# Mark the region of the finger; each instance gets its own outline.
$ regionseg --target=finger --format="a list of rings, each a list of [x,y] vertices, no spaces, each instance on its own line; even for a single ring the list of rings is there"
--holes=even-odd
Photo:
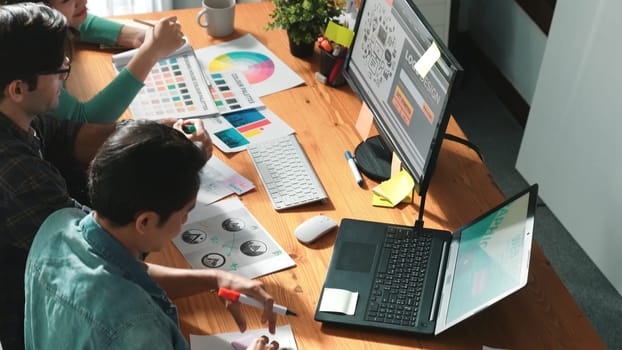
[[[173,128],[175,129],[183,132],[183,129],[182,129],[184,122],[182,119],[178,119],[180,120],[176,120],[172,125]]]
[[[237,303],[227,302],[226,305],[227,310],[230,312],[234,319],[240,331],[243,332],[246,330],[246,321],[240,307],[240,303]]]
[[[274,340],[267,345],[266,350],[278,350],[280,346],[278,342],[275,340]]]
[[[175,23],[177,22],[177,17],[176,15],[172,15],[167,17],[161,18],[160,22],[164,22]]]
[[[269,340],[267,336],[262,336],[257,338],[247,347],[247,350],[265,350],[266,346]]]

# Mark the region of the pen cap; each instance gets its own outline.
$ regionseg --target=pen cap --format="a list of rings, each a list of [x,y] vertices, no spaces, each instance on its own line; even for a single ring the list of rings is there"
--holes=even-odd
[[[238,301],[240,297],[240,293],[235,291],[230,290],[225,288],[219,288],[218,292],[218,296],[231,301],[236,302]]]

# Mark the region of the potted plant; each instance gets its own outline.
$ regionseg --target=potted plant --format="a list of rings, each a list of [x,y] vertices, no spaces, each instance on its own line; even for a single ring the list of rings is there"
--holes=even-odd
[[[265,29],[285,29],[288,35],[290,46],[290,50],[294,56],[301,57],[311,56],[313,53],[314,44],[323,31],[330,19],[338,17],[341,13],[343,5],[342,0],[272,0],[275,7],[274,11],[270,14],[271,20]],[[302,46],[304,51],[297,51]]]

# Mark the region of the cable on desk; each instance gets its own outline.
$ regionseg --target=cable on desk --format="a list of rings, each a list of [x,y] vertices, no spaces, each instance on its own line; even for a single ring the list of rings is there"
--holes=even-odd
[[[477,154],[481,161],[485,163],[484,158],[480,150],[476,145],[469,141],[452,134],[444,133],[444,138],[450,141],[453,141],[464,145],[470,148]]]

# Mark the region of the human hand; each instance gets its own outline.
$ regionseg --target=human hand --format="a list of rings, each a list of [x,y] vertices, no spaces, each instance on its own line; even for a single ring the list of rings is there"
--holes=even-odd
[[[213,153],[213,147],[211,139],[208,132],[204,128],[201,119],[179,119],[173,124],[173,128],[182,132],[193,142],[198,142],[201,144],[204,151],[207,159],[209,160]]]
[[[251,344],[247,347],[247,350],[277,350],[279,349],[279,345],[278,341],[274,340],[270,343],[268,337],[264,335],[259,337]]]
[[[231,273],[222,271],[218,271],[216,282],[218,288],[225,288],[237,291],[255,299],[264,304],[261,320],[262,323],[268,323],[268,329],[271,334],[275,334],[276,322],[276,315],[273,311],[274,298],[265,290],[262,282],[257,280],[253,280]],[[225,305],[227,309],[232,315],[241,332],[246,331],[246,321],[241,309],[239,302],[232,302],[225,299]]]
[[[121,29],[117,38],[117,45],[122,47],[133,48],[137,48],[141,46],[145,40],[146,33],[145,29],[134,26],[128,25],[124,25]]]
[[[145,36],[143,45],[140,47],[152,55],[156,62],[162,58],[167,56],[173,52],[184,44],[183,34],[181,31],[181,26],[177,21],[177,16],[170,16],[161,19],[154,25],[153,30],[148,30]]]

